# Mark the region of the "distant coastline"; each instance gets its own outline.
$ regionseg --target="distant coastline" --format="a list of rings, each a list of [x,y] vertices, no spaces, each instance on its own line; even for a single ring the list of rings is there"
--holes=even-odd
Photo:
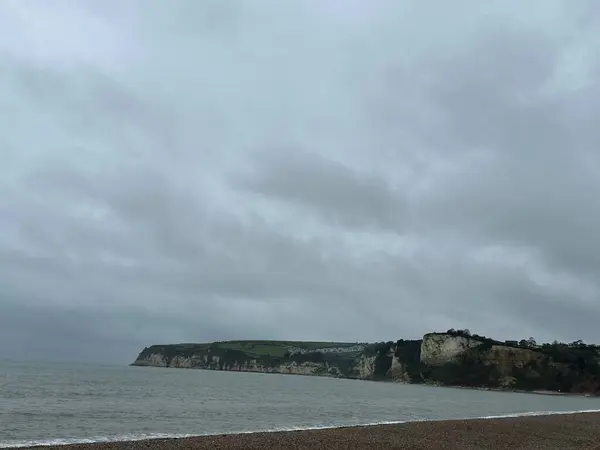
[[[571,344],[555,343],[538,345],[533,338],[519,341],[500,341],[461,330],[452,329],[445,332],[428,333],[418,340],[399,340],[395,342],[363,343],[284,341],[234,341],[156,345],[143,349],[131,365],[138,366],[164,367],[303,375],[432,385],[552,395],[600,395],[600,347],[577,341]]]

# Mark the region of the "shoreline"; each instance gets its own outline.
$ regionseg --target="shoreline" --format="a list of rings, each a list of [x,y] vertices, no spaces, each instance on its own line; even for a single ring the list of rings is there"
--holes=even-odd
[[[246,449],[370,449],[453,449],[470,450],[523,449],[600,450],[600,411],[538,412],[468,419],[432,419],[359,425],[322,427],[276,431],[248,431],[228,434],[197,435],[181,437],[159,437],[114,441],[85,442],[64,444],[40,444],[10,448],[30,449],[85,450],[163,449],[168,450],[207,449],[237,450]],[[446,446],[440,448],[442,441]]]
[[[591,398],[600,396],[589,393],[569,392],[564,392],[548,390],[528,390],[518,389],[502,388],[488,387],[466,386],[431,385],[432,387],[436,387],[460,389],[494,392],[510,393],[525,394],[540,395],[553,396],[576,397]]]
[[[530,390],[496,387],[457,385],[447,385],[439,383],[419,382],[411,382],[392,380],[377,380],[362,378],[344,377],[298,373],[275,372],[248,370],[226,370],[206,368],[188,367],[168,367],[147,365],[131,363],[128,367],[136,367],[165,369],[188,370],[195,370],[217,372],[235,373],[256,374],[315,377],[333,380],[339,380],[362,381],[377,383],[385,383],[405,385],[424,386],[440,388],[457,389],[465,389],[481,391],[498,392],[525,394],[560,396],[587,397],[600,397],[600,391],[598,394],[577,392],[564,392],[548,390]]]

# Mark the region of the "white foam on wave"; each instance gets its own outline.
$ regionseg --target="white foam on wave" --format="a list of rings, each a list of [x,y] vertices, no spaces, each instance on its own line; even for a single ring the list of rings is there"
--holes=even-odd
[[[588,413],[599,413],[600,409],[592,409],[588,410],[561,411],[536,411],[519,413],[500,415],[478,417],[478,419],[494,419],[503,418],[522,417],[537,416],[560,415],[566,415]]]
[[[63,439],[59,438],[46,440],[24,440],[9,442],[0,442],[0,448],[14,448],[34,446],[50,446],[76,444],[84,444],[103,443],[127,441],[138,441],[152,439],[169,439],[195,437],[199,435],[193,434],[178,434],[156,433],[150,433],[146,434],[127,434],[115,436],[103,437],[77,438],[67,438]]]
[[[416,422],[430,422],[454,420],[467,420],[482,419],[487,420],[509,418],[538,416],[561,415],[567,415],[589,413],[600,413],[600,409],[591,409],[589,410],[557,411],[535,411],[475,417],[428,419],[412,419],[400,421],[386,421],[370,422],[358,424],[340,425],[306,426],[279,427],[268,429],[218,433],[198,434],[177,434],[159,433],[137,434],[128,434],[110,437],[79,438],[67,439],[35,440],[27,440],[8,442],[0,442],[0,448],[14,448],[34,446],[46,446],[76,444],[84,444],[147,440],[154,439],[173,439],[208,436],[242,434],[254,434],[259,433],[316,430],[320,430],[342,428],[353,428],[382,425],[392,425]]]

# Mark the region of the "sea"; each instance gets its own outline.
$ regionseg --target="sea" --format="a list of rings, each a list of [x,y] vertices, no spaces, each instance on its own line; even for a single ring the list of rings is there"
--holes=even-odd
[[[36,445],[46,445],[253,432],[260,431],[293,430],[445,419],[517,416],[600,410],[600,398],[525,394],[474,390],[304,376],[211,371],[113,365],[17,362],[0,361],[0,448]]]

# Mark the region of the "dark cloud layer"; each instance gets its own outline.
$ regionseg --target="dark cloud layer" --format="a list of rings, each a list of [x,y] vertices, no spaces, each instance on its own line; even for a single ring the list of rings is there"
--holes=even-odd
[[[593,2],[542,1],[454,2],[448,5],[392,1],[202,2],[169,2],[54,2],[51,10],[43,2],[9,3],[0,7],[0,98],[3,113],[0,140],[0,357],[130,361],[141,347],[154,343],[246,338],[272,338],[365,341],[416,337],[427,331],[459,327],[500,338],[579,339],[599,343],[600,215],[600,132],[595,122],[600,112],[598,11]]]

